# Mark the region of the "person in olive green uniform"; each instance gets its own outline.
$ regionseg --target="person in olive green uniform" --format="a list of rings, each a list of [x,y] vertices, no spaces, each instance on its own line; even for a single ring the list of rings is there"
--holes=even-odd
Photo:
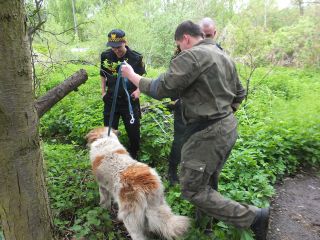
[[[174,104],[169,107],[173,110],[174,116],[174,136],[169,157],[168,178],[170,185],[173,185],[179,182],[177,172],[178,166],[181,161],[181,151],[183,143],[183,137],[185,130],[185,125],[183,122],[181,115],[181,104],[179,99],[174,99]],[[209,38],[214,39],[216,32],[216,26],[214,20],[208,17],[206,17],[201,20],[199,24],[205,38]],[[222,166],[220,166],[212,176],[209,184],[216,190],[218,190],[218,184],[219,176]],[[172,59],[178,55],[182,51],[177,45],[177,48]],[[233,107],[235,112],[240,103],[237,107],[234,103]],[[215,43],[216,46],[222,50],[223,50],[219,44]],[[205,229],[209,232],[211,230]],[[201,219],[201,216],[197,217]],[[209,224],[209,226],[213,224]]]
[[[104,105],[104,126],[108,126],[109,122],[114,91],[116,86],[117,76],[121,62],[126,61],[131,64],[135,71],[141,75],[145,73],[145,69],[141,54],[129,48],[126,44],[125,32],[119,29],[114,29],[108,33],[108,39],[107,46],[112,47],[101,53],[101,66],[100,70],[102,94]],[[129,153],[134,159],[138,159],[138,153],[140,145],[140,107],[139,98],[140,92],[138,88],[130,82],[127,82],[127,88],[128,92],[131,97],[131,102],[133,111],[134,123],[129,123],[132,118],[129,111],[128,99],[124,89],[121,83],[118,92],[117,100],[112,126],[113,129],[118,129],[120,117],[122,118],[129,140]]]
[[[182,149],[182,157],[180,177],[182,196],[204,212],[215,218],[242,228],[249,227],[254,231],[257,240],[265,240],[268,226],[269,208],[258,208],[254,206],[242,204],[224,197],[208,184],[211,176],[225,162],[237,139],[237,122],[233,113],[233,105],[238,104],[245,98],[245,92],[239,80],[235,65],[231,59],[215,45],[212,39],[203,39],[203,34],[199,26],[190,21],[185,21],[178,26],[175,33],[175,39],[182,51],[177,57],[172,60],[169,69],[155,80],[144,78],[134,72],[130,65],[125,65],[122,69],[122,74],[139,87],[140,91],[156,99],[179,96],[181,100],[182,116],[187,125],[185,135],[185,142]]]
[[[207,38],[214,38],[216,34],[216,28],[215,23],[212,18],[206,17],[199,22],[199,24],[201,29],[204,34],[204,37]]]
[[[205,234],[210,235],[212,234],[212,231],[213,223],[217,223],[218,221],[212,217],[209,216],[199,208],[196,208],[195,214],[196,216],[196,226],[198,226],[202,231],[203,229]],[[200,28],[204,35],[204,38],[214,39],[214,38],[216,34],[216,25],[213,19],[212,19],[208,17],[204,17],[199,23]],[[211,185],[214,190],[218,191],[219,176],[225,162],[228,157],[226,154],[224,162],[223,160],[222,162],[224,163],[219,165],[211,176],[208,184],[210,187]],[[237,104],[233,103],[232,106],[234,112],[236,111],[240,104]],[[223,51],[222,47],[219,44],[215,42],[215,46],[216,46],[221,50]]]

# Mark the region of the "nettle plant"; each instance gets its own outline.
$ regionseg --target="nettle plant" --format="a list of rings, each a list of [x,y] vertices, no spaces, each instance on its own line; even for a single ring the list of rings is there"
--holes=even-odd
[[[88,156],[86,151],[75,147],[74,145],[58,144],[43,144],[44,154],[44,158],[46,161],[48,190],[55,227],[60,237],[68,239],[75,235],[76,237],[87,236],[91,239],[103,239],[103,232],[112,232],[113,226],[109,213],[103,209],[99,207],[99,193],[98,188],[92,174]]]
[[[272,71],[268,77],[261,81],[268,69],[259,69],[252,80],[252,91],[247,100],[236,114],[239,121],[239,138],[221,174],[219,190],[223,195],[242,202],[251,203],[260,207],[267,206],[270,198],[274,193],[273,183],[287,174],[296,172],[300,165],[319,166],[320,152],[320,131],[319,118],[320,106],[317,93],[320,89],[317,71],[277,68]],[[49,194],[54,217],[54,222],[60,235],[70,239],[73,236],[85,236],[91,239],[126,239],[126,234],[118,223],[114,221],[114,212],[110,212],[100,209],[99,204],[98,188],[91,173],[84,137],[88,131],[95,127],[102,125],[102,104],[98,73],[89,72],[90,78],[86,84],[80,87],[78,93],[73,93],[59,103],[41,119],[41,132],[45,142],[44,146],[47,171]],[[140,100],[142,112],[141,125],[141,138],[140,161],[144,162],[157,169],[161,176],[166,188],[166,198],[174,212],[192,217],[194,213],[194,207],[188,202],[183,200],[178,186],[169,187],[166,178],[169,154],[173,137],[173,116],[166,106],[167,100],[160,102],[142,95]],[[251,233],[246,231],[239,231],[221,222],[214,226],[216,239],[251,239]],[[192,228],[186,239],[207,239],[196,228]],[[120,140],[126,147],[128,143],[125,129],[122,122],[119,127],[121,133]],[[148,69],[149,75],[157,75],[159,71]]]

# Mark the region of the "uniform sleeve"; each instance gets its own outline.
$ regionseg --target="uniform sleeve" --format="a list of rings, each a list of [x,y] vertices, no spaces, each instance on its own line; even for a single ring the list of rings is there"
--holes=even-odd
[[[151,80],[152,79],[142,78],[140,81],[139,87],[141,91],[150,96],[157,99],[161,99],[167,97],[178,97],[178,93],[182,91],[193,83],[197,78],[200,74],[200,68],[199,64],[197,60],[191,51],[185,51],[180,54],[175,58],[173,59],[167,72],[160,75],[157,79]]]
[[[105,52],[104,51],[101,55],[100,68],[100,76],[107,78],[108,74],[109,76],[112,75],[112,71],[109,70],[106,65],[107,56]]]
[[[233,77],[236,84],[236,95],[233,101],[233,103],[238,103],[240,104],[244,99],[246,95],[246,91],[243,87],[240,80],[236,69],[235,65],[234,63],[234,68]]]
[[[101,56],[100,60],[101,59],[100,63],[101,61],[100,68],[100,76],[104,77],[106,78],[107,76],[106,69],[104,65],[104,60],[106,59],[104,55],[104,53],[102,53]]]
[[[143,63],[143,56],[139,56],[139,58],[136,70],[135,71],[137,74],[142,75],[146,73],[144,61]]]

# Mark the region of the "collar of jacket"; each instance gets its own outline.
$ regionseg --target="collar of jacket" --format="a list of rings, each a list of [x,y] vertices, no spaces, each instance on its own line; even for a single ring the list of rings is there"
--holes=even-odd
[[[125,46],[126,48],[126,53],[120,58],[118,58],[116,54],[115,54],[111,49],[110,47],[111,53],[112,58],[114,58],[116,60],[124,58],[130,56],[132,54],[132,50],[127,46]]]
[[[215,45],[216,43],[213,39],[209,38],[206,38],[200,41],[192,47],[204,44],[210,44]]]

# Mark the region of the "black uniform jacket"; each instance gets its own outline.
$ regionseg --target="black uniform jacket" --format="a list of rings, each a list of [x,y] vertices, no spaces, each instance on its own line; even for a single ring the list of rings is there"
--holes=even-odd
[[[143,75],[145,72],[145,67],[142,58],[143,58],[141,54],[133,50],[126,46],[127,50],[125,55],[119,59],[114,52],[110,49],[107,50],[101,53],[101,60],[100,75],[107,79],[106,85],[107,89],[107,92],[104,100],[111,103],[116,83],[118,73],[121,62],[125,61],[129,63],[133,67],[134,71],[140,75]],[[127,98],[124,90],[121,83],[120,84],[117,101],[119,104],[123,103],[127,103]],[[127,88],[130,95],[138,88],[133,85],[130,81],[128,81]]]

